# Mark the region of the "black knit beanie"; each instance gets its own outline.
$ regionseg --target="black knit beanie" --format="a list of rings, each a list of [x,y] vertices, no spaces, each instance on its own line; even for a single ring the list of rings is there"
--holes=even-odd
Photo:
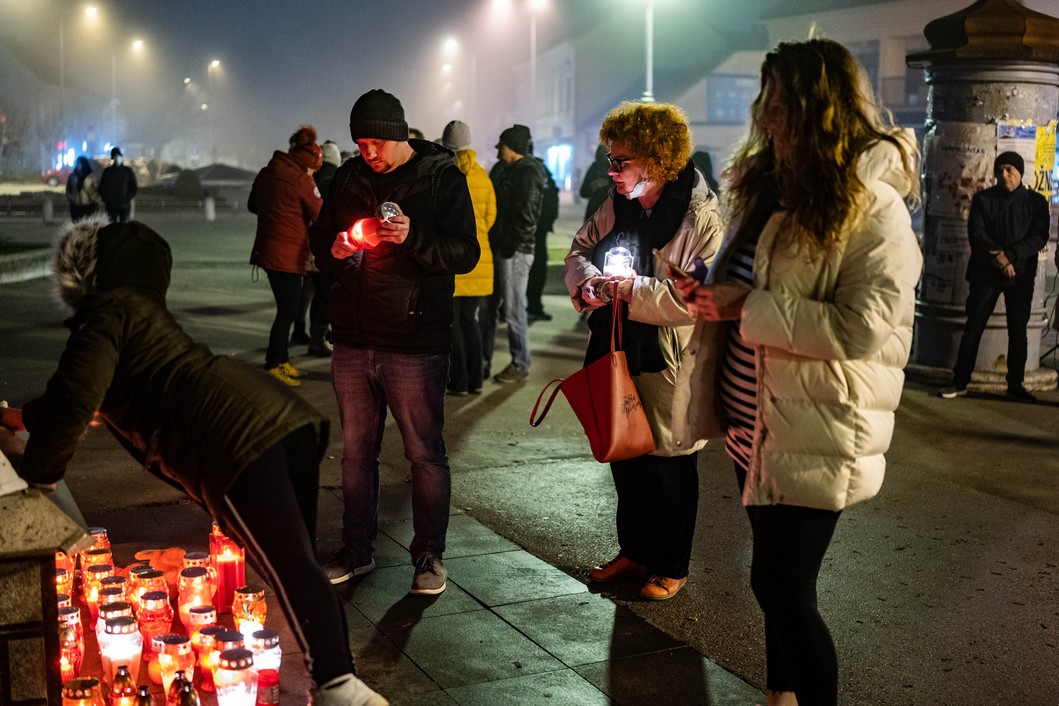
[[[1009,165],[1016,169],[1020,175],[1025,175],[1025,166],[1023,157],[1018,153],[1011,151],[1007,151],[998,155],[995,160],[993,168],[994,172],[1002,165]]]
[[[376,139],[403,142],[408,140],[409,132],[402,105],[396,97],[380,89],[373,89],[360,96],[352,107],[350,115],[350,132],[353,140],[364,139]]]
[[[502,132],[499,138],[498,147],[502,144],[507,146],[516,153],[524,156],[530,154],[531,136],[530,130],[526,125],[515,124]]]

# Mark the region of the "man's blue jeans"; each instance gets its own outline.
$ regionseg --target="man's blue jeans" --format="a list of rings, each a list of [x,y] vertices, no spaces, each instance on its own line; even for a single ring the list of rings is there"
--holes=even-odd
[[[342,475],[344,506],[342,538],[354,567],[369,563],[373,554],[378,525],[380,451],[388,406],[401,433],[406,457],[411,464],[413,521],[414,537],[409,548],[414,562],[422,555],[443,556],[450,509],[451,479],[442,433],[444,421],[444,398],[449,362],[448,354],[408,354],[356,348],[335,344],[332,359],[332,378],[340,415],[343,437]]]
[[[534,258],[533,254],[517,252],[510,258],[503,258],[494,250],[494,291],[486,301],[485,310],[479,316],[483,342],[483,355],[486,369],[490,371],[495,343],[497,321],[502,306],[508,329],[508,340],[512,361],[527,372],[530,368],[531,357],[528,341],[528,329],[526,307],[529,272]]]

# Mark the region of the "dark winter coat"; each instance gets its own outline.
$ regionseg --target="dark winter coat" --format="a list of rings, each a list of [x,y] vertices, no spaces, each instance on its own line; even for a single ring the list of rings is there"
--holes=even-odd
[[[511,258],[516,252],[533,253],[537,228],[541,216],[544,191],[547,181],[545,166],[532,156],[527,155],[500,171],[494,183],[497,200],[497,219],[490,233],[490,245],[493,252],[504,258]]]
[[[304,275],[309,256],[308,228],[316,218],[323,203],[313,178],[291,155],[277,150],[269,163],[256,177],[248,200],[248,210],[258,215],[256,235],[250,259],[251,264],[273,271]]]
[[[120,442],[147,468],[183,489],[217,517],[226,491],[250,463],[293,431],[309,425],[314,429],[322,457],[328,439],[328,420],[276,379],[226,356],[216,356],[186,335],[165,306],[172,257],[166,241],[138,222],[99,227],[100,221],[90,222],[70,226],[72,243],[56,261],[56,278],[62,298],[76,311],[68,322],[71,332],[57,369],[41,398],[26,407],[25,416],[30,435],[20,472],[28,481],[45,484],[62,479],[76,446],[96,410]]]
[[[458,168],[451,152],[426,140],[409,140],[415,154],[410,161],[385,174],[377,174],[359,156],[341,165],[332,180],[317,222],[310,229],[311,245],[317,268],[335,273],[337,280],[326,301],[334,342],[351,347],[409,353],[448,353],[451,344],[452,302],[455,275],[472,271],[480,256],[475,218],[465,176]],[[375,215],[380,202],[394,201],[410,219],[409,235],[403,244],[385,243],[337,261],[330,252],[338,233],[350,229],[357,220]]]
[[[1036,276],[1038,252],[1046,246],[1049,230],[1049,205],[1044,196],[1021,185],[1010,193],[1000,184],[974,194],[972,199],[968,222],[968,234],[971,250],[966,276],[967,281],[990,281],[1004,285],[1010,285],[1023,278]],[[993,257],[990,253],[1002,249],[1009,262],[1015,267],[1015,278],[1008,278],[992,263]]]
[[[126,165],[113,164],[105,168],[100,179],[98,191],[101,199],[108,210],[120,210],[130,203],[137,194],[138,188],[136,177],[132,169]]]

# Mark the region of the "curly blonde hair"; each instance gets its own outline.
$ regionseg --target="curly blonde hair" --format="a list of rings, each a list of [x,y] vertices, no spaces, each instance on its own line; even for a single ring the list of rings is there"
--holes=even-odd
[[[692,138],[686,115],[679,107],[671,104],[624,101],[606,115],[599,132],[600,143],[609,148],[612,143],[620,142],[629,148],[631,154],[643,164],[649,178],[664,183],[674,181],[687,164],[692,152]]]
[[[728,195],[731,216],[745,227],[759,227],[777,203],[783,205],[800,228],[785,231],[813,254],[827,252],[841,240],[844,229],[863,215],[860,211],[866,189],[856,173],[858,155],[874,143],[885,141],[894,145],[900,152],[903,170],[911,183],[910,206],[918,200],[917,149],[896,134],[889,111],[877,104],[863,69],[848,49],[831,39],[811,39],[806,41],[781,43],[767,55],[761,69],[761,90],[752,106],[750,131],[737,149],[727,174],[730,180]],[[779,87],[786,97],[786,121],[792,153],[782,161],[777,158],[764,119],[770,93]]]

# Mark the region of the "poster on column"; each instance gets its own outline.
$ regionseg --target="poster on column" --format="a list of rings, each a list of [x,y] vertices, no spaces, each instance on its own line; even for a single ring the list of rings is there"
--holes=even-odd
[[[1043,195],[1051,201],[1054,189],[1053,174],[1054,176],[1056,145],[1056,133],[1057,121],[1053,120],[1044,125],[1037,127],[1034,189]]]
[[[938,122],[930,129],[924,139],[924,159],[925,191],[928,196],[925,214],[943,217],[967,218],[971,199],[974,193],[992,184],[992,163],[994,156],[995,134],[993,126],[976,123],[956,122]]]
[[[1038,128],[1031,120],[1007,120],[997,122],[996,154],[1010,151],[1018,153],[1023,159],[1025,164],[1025,171],[1022,177],[1024,182],[1028,187],[1035,181],[1036,165],[1038,153],[1037,148],[1038,143],[1037,138]]]
[[[963,275],[963,271],[957,271],[957,262],[966,262],[965,258],[961,259],[958,254],[968,251],[967,221],[961,218],[930,216],[932,227],[925,229],[926,240],[924,244],[925,257],[921,288],[921,297],[925,300],[936,302],[953,302],[955,282]]]

